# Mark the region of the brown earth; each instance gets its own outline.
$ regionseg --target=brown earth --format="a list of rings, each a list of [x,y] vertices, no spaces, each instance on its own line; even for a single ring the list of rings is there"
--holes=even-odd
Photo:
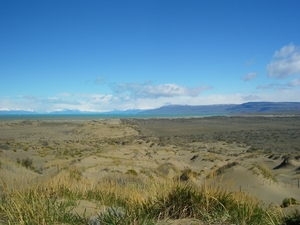
[[[300,175],[300,117],[292,116],[268,117],[222,117],[163,119],[116,119],[81,121],[41,121],[37,120],[15,121],[0,121],[0,174],[6,181],[19,179],[24,184],[50,176],[55,176],[61,171],[74,165],[82,171],[81,175],[88,180],[100,181],[104,177],[110,174],[136,173],[141,176],[156,178],[190,180],[200,185],[212,173],[226,181],[232,181],[232,189],[248,192],[259,197],[267,204],[276,203],[280,204],[285,197],[293,197],[300,201],[299,179]],[[26,160],[32,160],[32,169],[29,170],[20,165]]]

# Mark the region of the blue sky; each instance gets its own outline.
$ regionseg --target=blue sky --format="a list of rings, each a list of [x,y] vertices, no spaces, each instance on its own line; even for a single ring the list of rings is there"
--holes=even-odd
[[[84,111],[108,111],[116,109],[121,110],[137,108],[142,109],[154,108],[169,104],[179,104],[196,105],[240,103],[252,101],[300,101],[300,0],[281,1],[277,0],[252,1],[226,0],[126,0],[104,0],[66,0],[62,1],[54,0],[0,0],[0,76],[1,80],[0,99],[0,110],[18,109],[45,112],[67,109],[76,109]]]

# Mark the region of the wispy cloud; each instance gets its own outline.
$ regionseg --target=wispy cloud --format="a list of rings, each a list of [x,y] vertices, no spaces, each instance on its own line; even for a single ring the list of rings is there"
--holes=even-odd
[[[168,84],[154,85],[150,82],[142,84],[140,83],[123,83],[115,85],[112,87],[114,92],[118,94],[119,93],[127,93],[131,96],[137,98],[153,98],[166,97],[187,96],[192,96],[194,97],[199,95],[203,91],[212,89],[212,87],[210,86],[190,87],[186,87],[180,86],[176,84]]]
[[[38,98],[34,95],[26,95],[22,97],[25,99],[30,100],[35,100]]]
[[[94,84],[101,85],[105,84],[106,81],[106,77],[100,76],[98,77],[94,80]]]
[[[123,110],[136,108],[141,109],[148,109],[160,107],[166,104],[173,104],[204,105],[213,104],[242,103],[246,101],[286,101],[287,98],[290,101],[299,101],[300,91],[300,79],[294,79],[285,84],[275,84],[259,85],[257,88],[257,93],[220,94],[205,92],[205,90],[209,90],[213,88],[209,86],[189,87],[182,86],[175,84],[165,84],[155,85],[151,82],[141,83],[128,83],[116,84],[112,87],[114,92],[112,94],[90,93],[78,93],[64,92],[51,96],[19,95],[0,99],[0,105],[2,109],[25,109],[40,112],[48,112],[66,109],[83,111],[98,112],[111,111],[115,109],[119,110]]]
[[[259,85],[255,88],[259,90],[260,89],[267,89],[284,90],[288,89],[297,88],[299,85],[300,87],[300,78],[296,78],[298,79],[294,79],[287,83],[283,84],[279,84],[273,83],[265,85]]]
[[[257,72],[253,72],[249,73],[246,75],[242,77],[244,78],[241,78],[245,81],[249,81],[252,80],[256,78],[258,74]]]
[[[44,104],[53,104],[60,105],[58,104],[69,105],[80,105],[80,102],[78,100],[70,99],[55,97],[48,97],[50,98],[45,98],[38,100],[40,101]]]
[[[259,85],[255,88],[258,90],[274,89],[275,90],[283,90],[290,89],[286,86],[288,85],[276,84],[268,84],[266,85]]]
[[[259,95],[250,94],[252,95],[241,96],[242,100],[245,101],[254,101],[261,100],[261,97],[257,96]]]
[[[129,95],[101,94],[69,93],[63,97],[61,93],[51,97],[37,97],[36,99],[12,98],[0,99],[0,103],[1,109],[11,110],[14,109],[31,110],[39,112],[48,112],[66,109],[83,111],[98,112],[111,111],[115,109],[119,110],[123,110],[136,108],[141,109],[148,109],[160,107],[165,104],[198,105],[223,104],[232,103],[238,104],[247,101],[286,101],[287,98],[290,101],[299,101],[300,92],[300,88],[290,88],[283,90],[278,90],[278,85],[272,84],[261,88],[269,88],[273,87],[273,90],[260,92],[251,94],[221,94],[217,94],[190,96],[186,95],[176,96],[162,96],[154,99],[151,95],[148,97],[133,97]]]
[[[300,78],[296,79],[294,79],[290,81],[287,85],[287,86],[292,87],[300,86]]]
[[[279,50],[274,53],[272,61],[266,66],[267,71],[270,78],[285,78],[291,76],[291,75],[300,74],[300,48],[294,45],[295,44],[290,44],[288,45],[283,47]]]
[[[250,66],[254,64],[255,62],[255,60],[253,59],[248,60],[245,64],[245,66]]]
[[[65,92],[57,94],[57,96],[62,97],[69,97],[73,96],[73,94],[68,92]]]
[[[279,84],[269,84],[265,85],[259,85],[255,88],[259,90],[264,89],[274,89],[274,88],[279,86]]]

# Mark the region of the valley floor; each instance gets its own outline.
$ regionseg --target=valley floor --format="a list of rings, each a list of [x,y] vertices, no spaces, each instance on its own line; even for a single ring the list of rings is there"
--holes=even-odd
[[[284,198],[294,198],[300,201],[300,117],[295,116],[265,117],[247,117],[218,117],[175,119],[116,119],[81,121],[49,121],[35,120],[13,121],[0,121],[0,186],[24,186],[51,177],[55,177],[67,172],[87,181],[97,183],[112,175],[129,175],[156,180],[179,180],[192,182],[199,186],[212,177],[223,182],[230,182],[230,188],[234,191],[242,191],[258,197],[267,205],[272,204],[281,204]],[[80,206],[82,211],[90,207]]]

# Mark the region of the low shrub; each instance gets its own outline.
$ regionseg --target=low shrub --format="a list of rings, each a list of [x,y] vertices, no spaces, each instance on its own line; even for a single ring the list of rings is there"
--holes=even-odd
[[[191,178],[192,170],[189,168],[187,168],[183,170],[179,178],[180,178],[180,181],[187,181]]]
[[[293,205],[299,205],[300,204],[299,201],[298,201],[294,198],[285,198],[282,202],[282,207],[287,207]]]
[[[28,169],[30,169],[34,171],[36,170],[34,166],[33,165],[33,160],[31,158],[27,157],[26,159],[19,160],[21,159],[17,158],[17,163],[27,168]]]
[[[285,216],[283,220],[284,220],[284,221],[283,225],[299,225],[300,223],[300,210],[298,209],[296,209],[296,210],[289,214],[290,215]]]
[[[137,176],[138,174],[134,169],[130,169],[125,173],[129,175]]]
[[[33,160],[27,157],[27,158],[22,160],[21,164],[25,167],[31,169],[33,168]]]

